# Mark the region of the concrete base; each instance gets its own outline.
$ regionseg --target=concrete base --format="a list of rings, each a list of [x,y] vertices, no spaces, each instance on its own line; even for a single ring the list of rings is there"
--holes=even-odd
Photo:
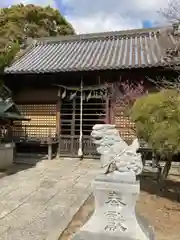
[[[12,166],[13,164],[14,154],[14,150],[15,144],[13,143],[1,143],[0,146],[0,170],[5,170]]]
[[[139,183],[136,179],[132,172],[121,173],[116,171],[107,175],[98,175],[93,183],[94,194],[95,198],[95,209],[94,213],[87,223],[74,235],[73,240],[91,240],[89,239],[98,240],[114,240],[118,239],[125,240],[154,240],[155,238],[154,230],[147,220],[137,214],[135,210],[136,201],[138,197],[140,189]]]
[[[135,239],[140,240],[142,239],[138,239],[133,236],[132,238],[128,237],[121,236],[123,237],[115,236],[113,233],[112,236],[108,235],[104,233],[97,235],[97,233],[90,232],[88,231],[83,231],[83,230],[79,232],[74,236],[73,240],[92,240],[90,239],[97,240],[107,240],[111,239],[111,238],[116,240],[120,239],[125,240],[133,240]],[[147,239],[151,240],[155,240],[155,236],[153,227],[150,225],[146,218],[145,218],[137,213],[136,215],[136,219],[144,234],[147,238]]]

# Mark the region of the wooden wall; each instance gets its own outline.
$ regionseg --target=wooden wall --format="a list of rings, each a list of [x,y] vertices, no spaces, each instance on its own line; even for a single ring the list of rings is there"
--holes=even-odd
[[[14,97],[15,102],[21,114],[32,120],[29,121],[24,121],[20,122],[16,121],[14,127],[13,131],[15,136],[20,137],[28,136],[30,138],[47,138],[50,131],[53,138],[55,137],[57,132],[57,120],[56,122],[57,116],[57,89],[53,89],[45,90],[47,89],[41,90],[28,90],[20,92],[16,95]]]
[[[72,86],[79,83],[74,82],[75,73],[73,73],[68,81],[62,77],[48,76],[44,80],[44,76],[34,77],[33,84],[31,77],[24,86],[19,86],[18,90],[19,89],[13,97],[22,114],[27,117],[31,118],[31,121],[29,123],[23,122],[21,126],[20,123],[16,123],[16,127],[15,131],[18,135],[21,129],[22,134],[26,134],[32,136],[37,136],[46,137],[48,133],[48,129],[51,129],[53,135],[61,131],[60,126],[60,104],[58,101],[58,87],[52,88],[54,79],[56,79],[57,82],[65,80],[64,85],[68,85],[71,86],[70,82],[73,82]],[[124,111],[121,106],[116,105],[113,109],[110,106],[110,122],[116,125],[120,132],[120,133],[125,140],[130,141],[135,137],[132,121],[124,114]],[[89,81],[93,79],[101,80],[101,85],[108,81],[115,82],[130,79],[133,81],[140,81],[144,80],[142,71],[133,73],[131,70],[127,73],[120,77],[122,73],[114,72],[108,75],[104,74],[101,78],[97,75],[101,73],[95,73],[94,77],[91,77],[91,73],[87,73],[87,74],[84,78],[84,82],[88,83],[88,75],[89,77]],[[35,86],[31,89],[27,89],[26,85],[27,86]],[[80,82],[81,77],[80,73],[77,78]],[[146,88],[150,89],[147,83]],[[23,82],[27,79],[25,77],[22,82]],[[39,83],[40,80],[44,82]],[[97,82],[93,83],[97,85]],[[44,89],[41,88],[43,85]]]
[[[13,96],[13,100],[14,100],[16,104],[20,104],[24,103],[28,104],[37,103],[56,103],[58,99],[58,88],[52,89],[48,88],[50,89],[24,89],[20,91]]]

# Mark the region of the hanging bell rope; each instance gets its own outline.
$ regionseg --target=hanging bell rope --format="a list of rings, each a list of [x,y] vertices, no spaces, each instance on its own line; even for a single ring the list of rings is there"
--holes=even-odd
[[[83,93],[83,82],[81,79],[81,88],[80,103],[80,130],[79,143],[78,156],[81,157],[83,156],[82,144],[83,138],[83,96],[84,98]]]

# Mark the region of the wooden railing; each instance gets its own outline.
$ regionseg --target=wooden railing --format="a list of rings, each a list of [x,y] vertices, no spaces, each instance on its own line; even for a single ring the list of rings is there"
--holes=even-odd
[[[60,142],[59,147],[60,155],[63,156],[69,156],[76,157],[78,156],[79,142],[79,136],[77,135],[73,136],[69,135],[61,135],[60,138]],[[95,144],[92,141],[90,136],[83,136],[83,157],[98,158],[99,158],[99,154],[97,152]]]

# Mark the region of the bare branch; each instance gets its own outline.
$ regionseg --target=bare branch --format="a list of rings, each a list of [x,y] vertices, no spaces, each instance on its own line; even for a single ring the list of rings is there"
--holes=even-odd
[[[172,79],[172,81],[168,80],[164,77],[156,77],[156,79],[153,79],[147,76],[146,78],[151,82],[157,87],[157,89],[161,90],[164,89],[174,89],[180,92],[180,76],[179,76],[176,78]]]
[[[121,81],[109,85],[111,90],[110,94],[110,98],[115,104],[116,105],[126,108],[130,108],[136,99],[144,94],[145,94],[144,86],[144,82],[142,81],[135,83],[128,80],[124,81],[119,80]]]
[[[174,23],[180,22],[180,1],[178,0],[172,0],[168,3],[168,7],[164,9],[160,9],[159,14],[165,18],[169,22],[173,23],[176,22]]]
[[[163,9],[160,9],[159,14],[164,18],[168,21],[167,22],[171,23],[171,27],[169,28],[165,28],[160,32],[159,39],[160,43],[163,43],[165,38],[169,37],[173,40],[171,44],[171,46],[165,47],[164,52],[164,56],[162,56],[162,60],[165,64],[165,68],[172,70],[178,75],[177,77],[171,80],[169,80],[164,77],[157,77],[154,79],[148,77],[146,78],[154,84],[155,84],[158,89],[175,89],[180,92],[180,79],[179,75],[180,71],[180,22],[180,0],[170,0],[167,8]]]

